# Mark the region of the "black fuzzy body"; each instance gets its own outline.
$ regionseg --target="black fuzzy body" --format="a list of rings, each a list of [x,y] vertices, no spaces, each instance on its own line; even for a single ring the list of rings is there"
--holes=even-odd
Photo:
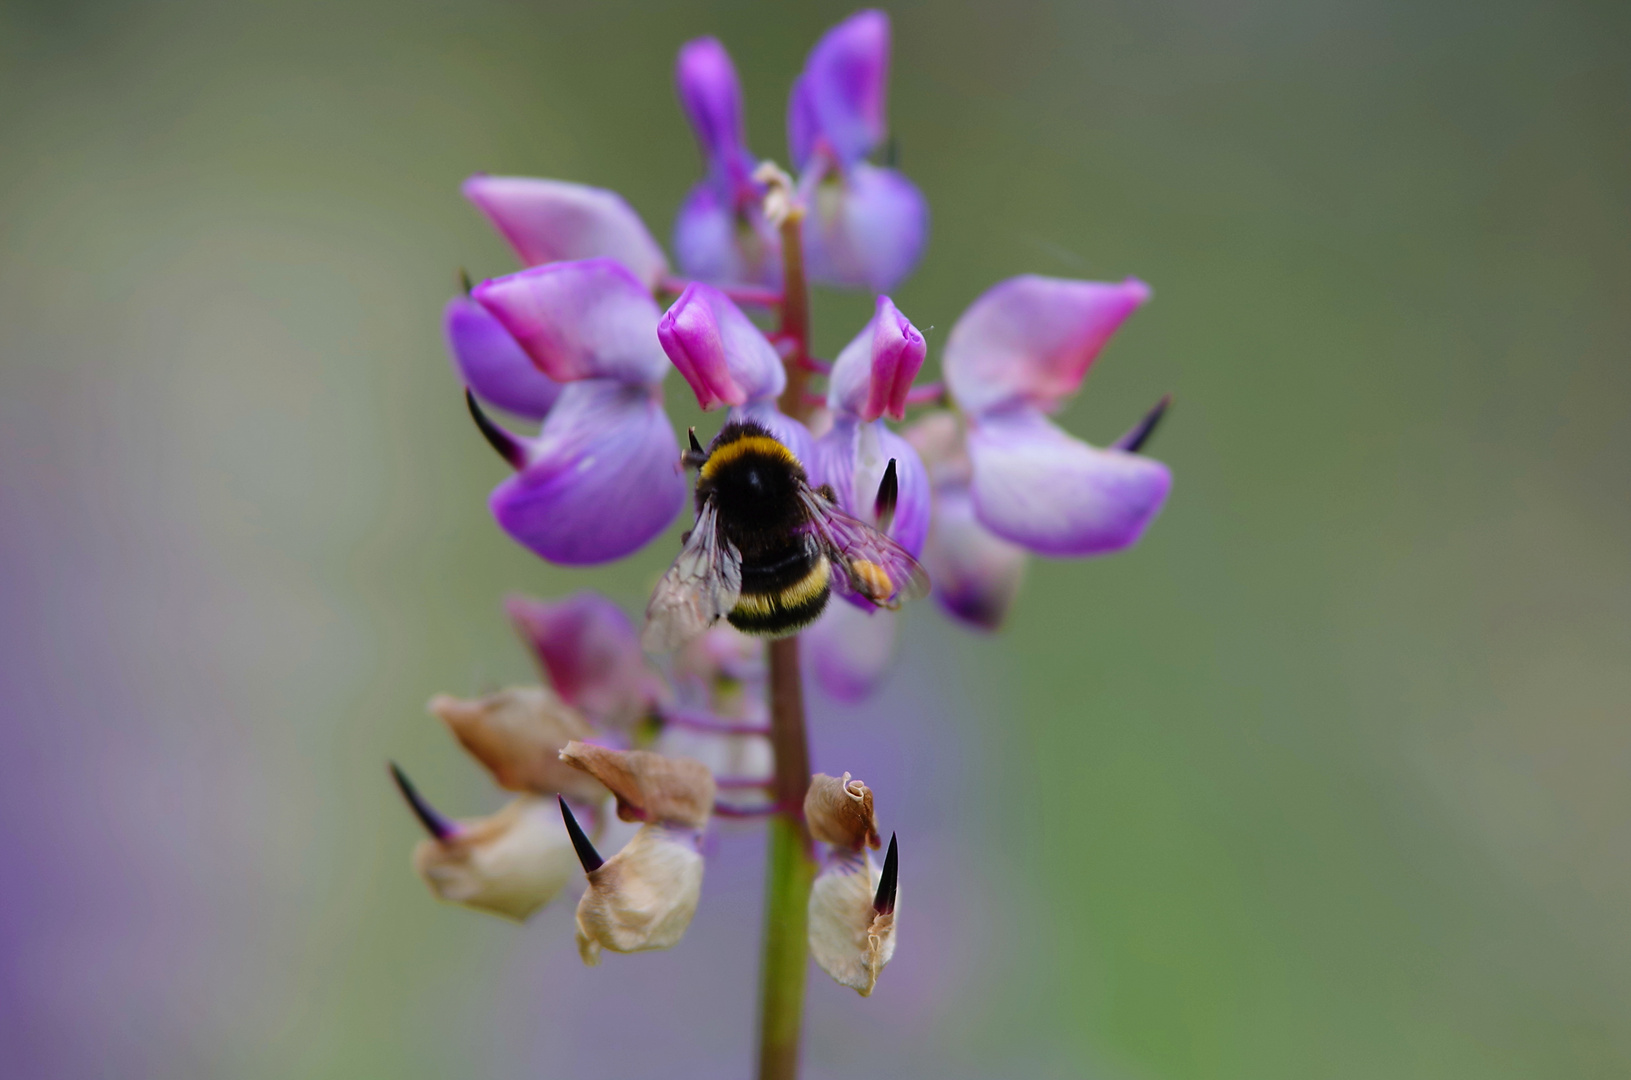
[[[711,444],[697,487],[698,507],[711,500],[716,508],[718,532],[740,553],[742,573],[741,596],[727,619],[743,632],[772,637],[788,636],[816,620],[830,597],[830,567],[812,528],[810,512],[802,496],[809,482],[796,456],[758,424],[732,422],[723,429]]]

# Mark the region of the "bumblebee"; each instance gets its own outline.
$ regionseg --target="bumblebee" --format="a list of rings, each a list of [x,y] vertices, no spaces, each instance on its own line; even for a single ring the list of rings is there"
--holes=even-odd
[[[929,579],[915,558],[881,532],[837,508],[831,488],[813,488],[797,456],[760,424],[735,421],[726,424],[705,451],[693,434],[683,463],[698,470],[695,523],[674,563],[659,583],[650,602],[641,644],[652,653],[672,650],[724,618],[747,634],[783,638],[811,624],[823,611],[833,590],[890,610],[929,591]],[[886,520],[895,500],[893,462],[879,498],[880,516]]]

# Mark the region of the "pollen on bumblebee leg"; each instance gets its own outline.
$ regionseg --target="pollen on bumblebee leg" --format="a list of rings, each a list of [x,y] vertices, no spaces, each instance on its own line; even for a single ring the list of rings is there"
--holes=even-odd
[[[882,565],[865,559],[856,559],[849,563],[852,578],[869,600],[880,603],[887,600],[894,592],[894,587],[891,577]]]

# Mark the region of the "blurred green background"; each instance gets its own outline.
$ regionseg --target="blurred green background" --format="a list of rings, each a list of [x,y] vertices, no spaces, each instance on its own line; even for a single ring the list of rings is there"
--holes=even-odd
[[[902,993],[865,1003],[812,979],[811,1074],[1184,1078],[1611,1077],[1631,1072],[1631,419],[1631,8],[1616,3],[897,3],[891,129],[935,216],[927,259],[894,299],[937,346],[965,304],[994,281],[1019,272],[1150,281],[1157,298],[1120,333],[1062,422],[1103,444],[1170,390],[1178,403],[1150,448],[1177,476],[1170,506],[1134,553],[1089,563],[1036,563],[1005,634],[977,639],[923,606],[908,622],[905,664],[863,735],[903,761],[950,760],[928,845],[965,907],[902,938]],[[426,697],[529,676],[497,607],[502,594],[602,587],[633,607],[672,547],[593,573],[548,568],[505,540],[483,506],[503,467],[471,431],[439,339],[438,313],[460,265],[483,277],[513,264],[457,186],[473,170],[563,177],[622,190],[662,238],[699,165],[671,92],[672,54],[687,37],[718,34],[742,71],[754,150],[781,158],[784,96],[807,48],[849,6],[703,3],[0,3],[0,679],[5,689],[0,806],[9,851],[0,1053],[14,1076],[471,1077],[632,1076],[605,1043],[660,1045],[671,1075],[746,1075],[756,924],[707,930],[735,947],[622,963],[648,996],[636,1009],[570,956],[570,911],[553,910],[523,931],[434,904],[405,866],[414,829],[383,781],[381,759],[395,755],[455,813],[488,809],[495,796],[422,710]],[[869,310],[864,298],[819,297],[818,344],[830,356]],[[715,1025],[665,1018],[691,978],[714,979]],[[751,872],[718,888],[754,900]]]

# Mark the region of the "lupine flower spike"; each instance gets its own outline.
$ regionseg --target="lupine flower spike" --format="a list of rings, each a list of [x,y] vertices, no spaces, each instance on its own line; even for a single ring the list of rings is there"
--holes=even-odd
[[[461,288],[442,313],[446,343],[476,429],[513,472],[490,495],[491,514],[514,540],[552,563],[587,566],[631,555],[667,529],[694,490],[695,523],[651,597],[639,632],[621,607],[591,592],[547,602],[511,596],[505,607],[543,682],[465,699],[439,694],[428,707],[512,800],[491,816],[455,821],[438,812],[393,763],[391,776],[427,836],[414,847],[413,866],[438,898],[522,921],[583,872],[587,885],[574,916],[581,959],[667,948],[680,942],[701,897],[703,837],[713,818],[771,819],[760,1080],[795,1078],[805,958],[784,948],[786,929],[804,918],[810,957],[837,982],[869,997],[895,950],[900,897],[898,840],[892,834],[880,868],[872,789],[850,775],[810,777],[800,667],[836,700],[855,702],[878,687],[894,655],[899,603],[930,588],[953,617],[992,630],[1008,615],[1030,555],[1078,559],[1134,545],[1164,506],[1172,476],[1144,454],[1170,397],[1103,450],[1072,437],[1050,420],[1150,289],[1133,277],[1115,284],[1021,275],[988,288],[951,327],[941,355],[944,385],[915,388],[927,342],[887,294],[917,265],[927,243],[928,211],[920,190],[895,169],[885,116],[892,30],[886,14],[868,9],[831,28],[810,50],[789,94],[786,136],[797,177],[749,152],[737,69],[719,40],[699,37],[681,46],[673,71],[681,109],[702,151],[703,169],[672,227],[677,276],[638,214],[615,192],[557,180],[473,175],[462,190],[512,247],[523,269]],[[871,319],[829,365],[811,354],[809,283],[871,290]],[[726,410],[713,436],[678,438],[663,408],[663,381],[672,365],[706,411]],[[812,888],[802,896],[808,840],[825,846]],[[612,812],[638,827],[621,846],[609,830]],[[932,407],[901,433],[909,404]],[[739,302],[775,319],[756,324]]]

